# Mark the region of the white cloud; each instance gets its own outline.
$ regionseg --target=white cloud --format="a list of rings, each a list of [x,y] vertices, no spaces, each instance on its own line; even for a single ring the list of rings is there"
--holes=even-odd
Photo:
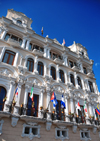
[[[100,65],[100,63],[95,63],[96,68],[98,65]]]

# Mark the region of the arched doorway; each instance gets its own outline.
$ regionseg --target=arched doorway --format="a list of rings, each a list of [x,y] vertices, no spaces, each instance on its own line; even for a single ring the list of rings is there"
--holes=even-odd
[[[4,104],[3,100],[6,96],[6,89],[4,87],[0,86],[0,111],[2,111],[4,106]]]

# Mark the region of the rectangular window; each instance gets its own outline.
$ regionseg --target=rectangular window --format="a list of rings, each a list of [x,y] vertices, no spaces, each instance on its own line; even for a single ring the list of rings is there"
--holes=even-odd
[[[85,67],[83,67],[83,70],[84,74],[87,74],[87,71]]]
[[[81,129],[80,134],[81,140],[86,140],[87,139],[91,140],[90,135],[90,131],[82,131]]]
[[[29,127],[25,127],[25,132],[23,133],[28,134],[29,134],[30,128]]]
[[[55,129],[56,133],[55,131],[56,139],[64,140],[65,139],[69,139],[68,134],[68,129],[63,129],[57,128]]]
[[[69,65],[72,69],[73,65],[73,62],[71,61],[69,61]]]

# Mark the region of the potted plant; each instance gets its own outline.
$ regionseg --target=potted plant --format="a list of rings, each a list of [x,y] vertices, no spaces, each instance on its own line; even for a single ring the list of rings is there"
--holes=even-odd
[[[46,112],[49,112],[48,108],[47,107]]]
[[[92,116],[92,120],[94,120],[94,116]]]
[[[3,102],[5,102],[7,98],[6,95],[4,99],[3,97]]]
[[[74,113],[71,113],[71,116],[74,117]]]
[[[95,119],[98,120],[98,118]]]
[[[85,117],[86,117],[85,113],[84,116]]]
[[[91,119],[92,117],[90,114],[89,118]]]
[[[71,115],[71,111],[69,111],[69,115]]]
[[[32,104],[32,109],[34,106],[34,101]]]
[[[63,113],[63,109],[61,107],[61,113]]]
[[[19,106],[22,108],[23,107],[23,103]]]
[[[15,106],[16,102],[17,101],[13,100],[12,105]]]
[[[43,106],[40,106],[40,110],[43,110]]]
[[[55,109],[53,109],[53,115],[55,113]]]

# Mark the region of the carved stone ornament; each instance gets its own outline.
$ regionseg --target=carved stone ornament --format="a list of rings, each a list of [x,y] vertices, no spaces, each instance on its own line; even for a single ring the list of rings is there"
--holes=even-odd
[[[36,124],[38,123],[29,122],[26,123],[32,126],[38,125]]]
[[[1,71],[0,69],[0,74],[3,74],[5,76],[9,76],[10,77],[11,76],[10,71],[9,71],[6,69],[2,69]]]
[[[75,132],[76,134],[77,128],[77,126],[75,125],[73,125],[72,129],[74,134]]]
[[[2,133],[2,128],[4,121],[5,120],[1,120],[0,123],[0,136]]]
[[[50,122],[46,122],[46,130],[49,131],[50,131],[52,123]]]
[[[16,126],[19,119],[19,118],[12,117],[12,121],[11,124],[14,128]]]
[[[96,134],[97,128],[95,126],[93,129],[93,133]]]

